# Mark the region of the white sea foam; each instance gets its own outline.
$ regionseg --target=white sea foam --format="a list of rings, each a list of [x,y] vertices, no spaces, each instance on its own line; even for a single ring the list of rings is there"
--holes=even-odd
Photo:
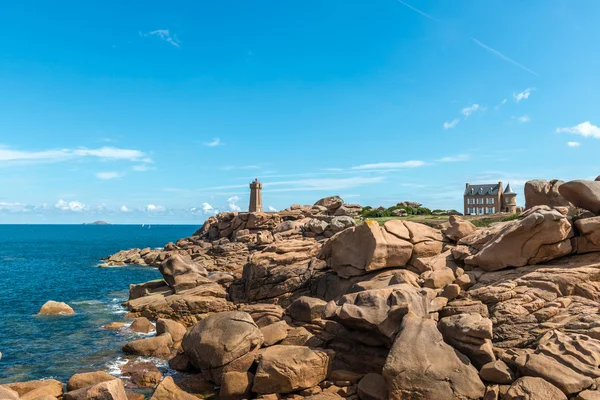
[[[124,358],[120,357],[119,357],[115,360],[113,360],[107,363],[107,366],[106,370],[110,375],[117,376],[121,376],[121,367],[127,364],[128,360]]]

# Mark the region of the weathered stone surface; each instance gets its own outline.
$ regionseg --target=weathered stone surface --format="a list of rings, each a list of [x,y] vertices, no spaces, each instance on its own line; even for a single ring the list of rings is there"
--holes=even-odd
[[[435,289],[441,289],[454,282],[455,278],[454,272],[450,268],[445,267],[432,271],[430,271],[423,275],[424,279],[424,287]]]
[[[348,228],[356,225],[355,221],[352,217],[348,216],[335,216],[331,221],[328,228],[334,233],[340,232]]]
[[[541,180],[532,180],[525,183],[524,189],[525,201],[525,206],[527,210],[536,206],[563,207],[567,207],[571,208],[574,206],[560,194],[559,187],[565,182],[560,180],[553,180],[549,181]]]
[[[388,394],[386,382],[383,376],[379,374],[373,373],[369,373],[362,378],[358,384],[357,390],[360,400],[388,400]]]
[[[558,189],[561,195],[575,206],[590,211],[596,215],[600,214],[600,181],[573,180],[562,184]]]
[[[572,249],[570,239],[573,233],[571,225],[567,217],[554,210],[541,206],[532,209],[522,215],[522,219],[507,224],[477,253],[464,259],[466,264],[477,266],[487,271],[493,271],[509,267],[520,267],[530,264],[536,264],[558,258],[569,254]]]
[[[127,400],[127,396],[125,390],[123,382],[119,379],[115,379],[96,384],[92,386],[86,387],[70,392],[65,393],[62,400],[100,400],[98,399],[107,400]]]
[[[4,387],[17,392],[21,399],[32,400],[43,395],[51,395],[55,397],[60,397],[63,393],[63,384],[56,380],[48,379],[46,380],[38,380],[12,383],[3,385]]]
[[[259,394],[278,393],[287,393],[316,386],[327,377],[331,369],[334,352],[330,350],[319,350],[301,346],[273,346],[264,350],[258,359],[258,367],[255,377],[252,391]]]
[[[409,241],[402,239],[383,228],[375,221],[367,221],[361,225],[347,229],[335,235],[325,243],[318,257],[326,261],[328,267],[332,269],[339,275],[346,278],[358,275],[362,275],[375,270],[392,267],[400,267],[406,265],[410,259],[413,246]]]
[[[75,311],[67,304],[63,302],[58,302],[50,300],[43,305],[38,313],[40,315],[70,315],[75,314]]]
[[[254,377],[253,373],[245,372],[247,373],[239,372],[228,372],[223,375],[219,395],[219,400],[239,400],[251,398],[251,393]]]
[[[504,396],[504,400],[567,400],[567,397],[556,387],[544,380],[540,378],[526,376],[516,380]]]
[[[600,400],[600,391],[594,390],[585,390],[578,394],[575,400]]]
[[[317,219],[312,218],[304,226],[305,231],[311,232],[317,234],[321,234],[327,229],[328,225],[328,223],[324,221]]]
[[[182,390],[179,386],[175,384],[172,377],[168,376],[162,380],[155,390],[150,400],[198,400],[197,397]]]
[[[0,398],[6,400],[20,400],[19,396],[17,392],[7,387],[4,387],[0,385]]]
[[[477,314],[459,314],[439,319],[438,327],[443,336],[445,341],[451,345],[469,358],[476,368],[480,368],[484,365],[495,360],[491,339],[492,339],[492,321]]]
[[[399,331],[402,319],[407,313],[411,312],[421,317],[427,317],[429,312],[428,305],[429,301],[426,296],[414,287],[407,284],[400,284],[381,289],[368,290],[345,295],[336,302],[329,302],[324,312],[324,318],[338,322],[347,328],[374,333],[383,339],[392,340]]]
[[[142,333],[147,333],[151,332],[155,330],[155,328],[151,321],[144,317],[139,317],[141,318],[136,318],[130,326],[129,329],[130,329],[135,332]]]
[[[73,391],[107,381],[112,380],[117,378],[102,371],[95,371],[97,372],[80,373],[72,376],[67,383],[67,391]]]
[[[477,227],[470,222],[465,220],[458,216],[450,216],[449,220],[448,225],[442,232],[447,238],[455,242],[467,236],[477,230]]]
[[[245,312],[249,314],[257,325],[257,326],[261,328],[279,321],[282,319],[284,313],[284,309],[278,305],[272,304],[249,304],[240,307],[239,311]]]
[[[211,281],[206,278],[208,274],[206,268],[178,254],[175,254],[167,259],[160,265],[159,270],[163,276],[164,279],[170,287],[174,289],[175,293],[188,289],[191,289],[201,284],[207,283]]]
[[[317,206],[321,206],[325,207],[328,211],[333,212],[343,205],[344,203],[343,199],[341,197],[337,196],[332,196],[324,198],[323,198],[317,201],[314,205]]]
[[[156,334],[161,335],[165,333],[170,333],[173,342],[178,342],[182,340],[187,330],[185,326],[175,321],[161,318],[157,320],[156,325]]]
[[[327,306],[327,302],[316,298],[306,296],[302,296],[291,303],[286,310],[286,314],[292,317],[294,320],[304,322],[311,322],[322,317],[323,312]]]
[[[501,360],[496,360],[488,363],[482,366],[480,370],[480,375],[482,379],[488,382],[500,384],[511,384],[515,380],[515,376],[512,370]]]
[[[159,384],[163,376],[154,363],[146,361],[129,361],[127,364],[121,367],[121,371],[123,375],[129,377],[129,380],[127,386],[140,387],[154,387]]]
[[[227,312],[214,314],[204,319],[194,326],[185,336],[182,343],[186,355],[194,366],[202,371],[203,375],[219,385],[223,373],[231,371],[238,372],[247,372],[254,360],[255,355],[263,342],[263,337],[258,327],[254,322],[249,314],[242,312]]]
[[[123,351],[126,353],[151,356],[167,356],[171,354],[170,346],[174,343],[169,333],[158,336],[146,338],[132,341],[127,343],[123,346]]]
[[[467,358],[445,343],[433,320],[425,319],[409,312],[404,318],[401,331],[394,343],[383,369],[383,375],[387,383],[390,400],[411,399],[425,399],[452,400],[457,398],[462,399],[479,399],[484,396],[485,387],[479,377],[477,370],[472,366]]]
[[[285,321],[280,321],[261,328],[260,329],[264,339],[263,346],[266,347],[271,346],[280,342],[288,336],[288,332],[292,329]]]

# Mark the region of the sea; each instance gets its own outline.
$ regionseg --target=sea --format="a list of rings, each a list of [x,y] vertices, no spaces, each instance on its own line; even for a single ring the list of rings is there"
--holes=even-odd
[[[152,267],[132,266],[99,268],[100,259],[121,250],[136,247],[162,248],[168,242],[192,235],[198,226],[188,225],[0,225],[0,353],[0,384],[12,382],[51,378],[65,382],[75,373],[102,370],[119,375],[119,367],[128,361],[120,349],[126,342],[144,336],[125,329],[116,332],[104,330],[102,326],[110,322],[123,321],[127,310],[120,305],[127,300],[129,285],[160,278],[158,270]],[[37,316],[39,309],[48,300],[67,302],[77,313],[72,316]]]

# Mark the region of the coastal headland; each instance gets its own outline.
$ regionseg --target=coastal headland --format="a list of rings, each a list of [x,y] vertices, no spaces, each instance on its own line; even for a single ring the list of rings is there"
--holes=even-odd
[[[424,224],[406,216],[376,220],[361,217],[365,210],[336,196],[324,198],[311,205],[293,205],[279,212],[225,212],[210,218],[192,235],[158,249],[127,249],[105,258],[103,267],[142,265],[158,268],[163,279],[130,285],[127,320],[103,327],[116,332],[125,328],[146,335],[125,345],[122,352],[148,358],[123,365],[119,378],[102,371],[83,371],[64,383],[52,379],[0,385],[0,399],[42,400],[124,399],[308,399],[319,400],[350,399],[372,400],[427,399],[581,400],[600,399],[600,181],[531,181],[525,186],[526,208],[521,214],[480,226],[458,215],[440,216],[439,223]],[[158,368],[155,360],[167,361],[170,369]]]

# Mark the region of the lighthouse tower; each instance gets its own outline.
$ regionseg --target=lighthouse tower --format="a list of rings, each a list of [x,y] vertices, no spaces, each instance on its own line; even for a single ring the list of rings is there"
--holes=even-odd
[[[250,197],[249,212],[263,212],[262,197],[262,184],[256,178],[250,185],[251,192]]]

